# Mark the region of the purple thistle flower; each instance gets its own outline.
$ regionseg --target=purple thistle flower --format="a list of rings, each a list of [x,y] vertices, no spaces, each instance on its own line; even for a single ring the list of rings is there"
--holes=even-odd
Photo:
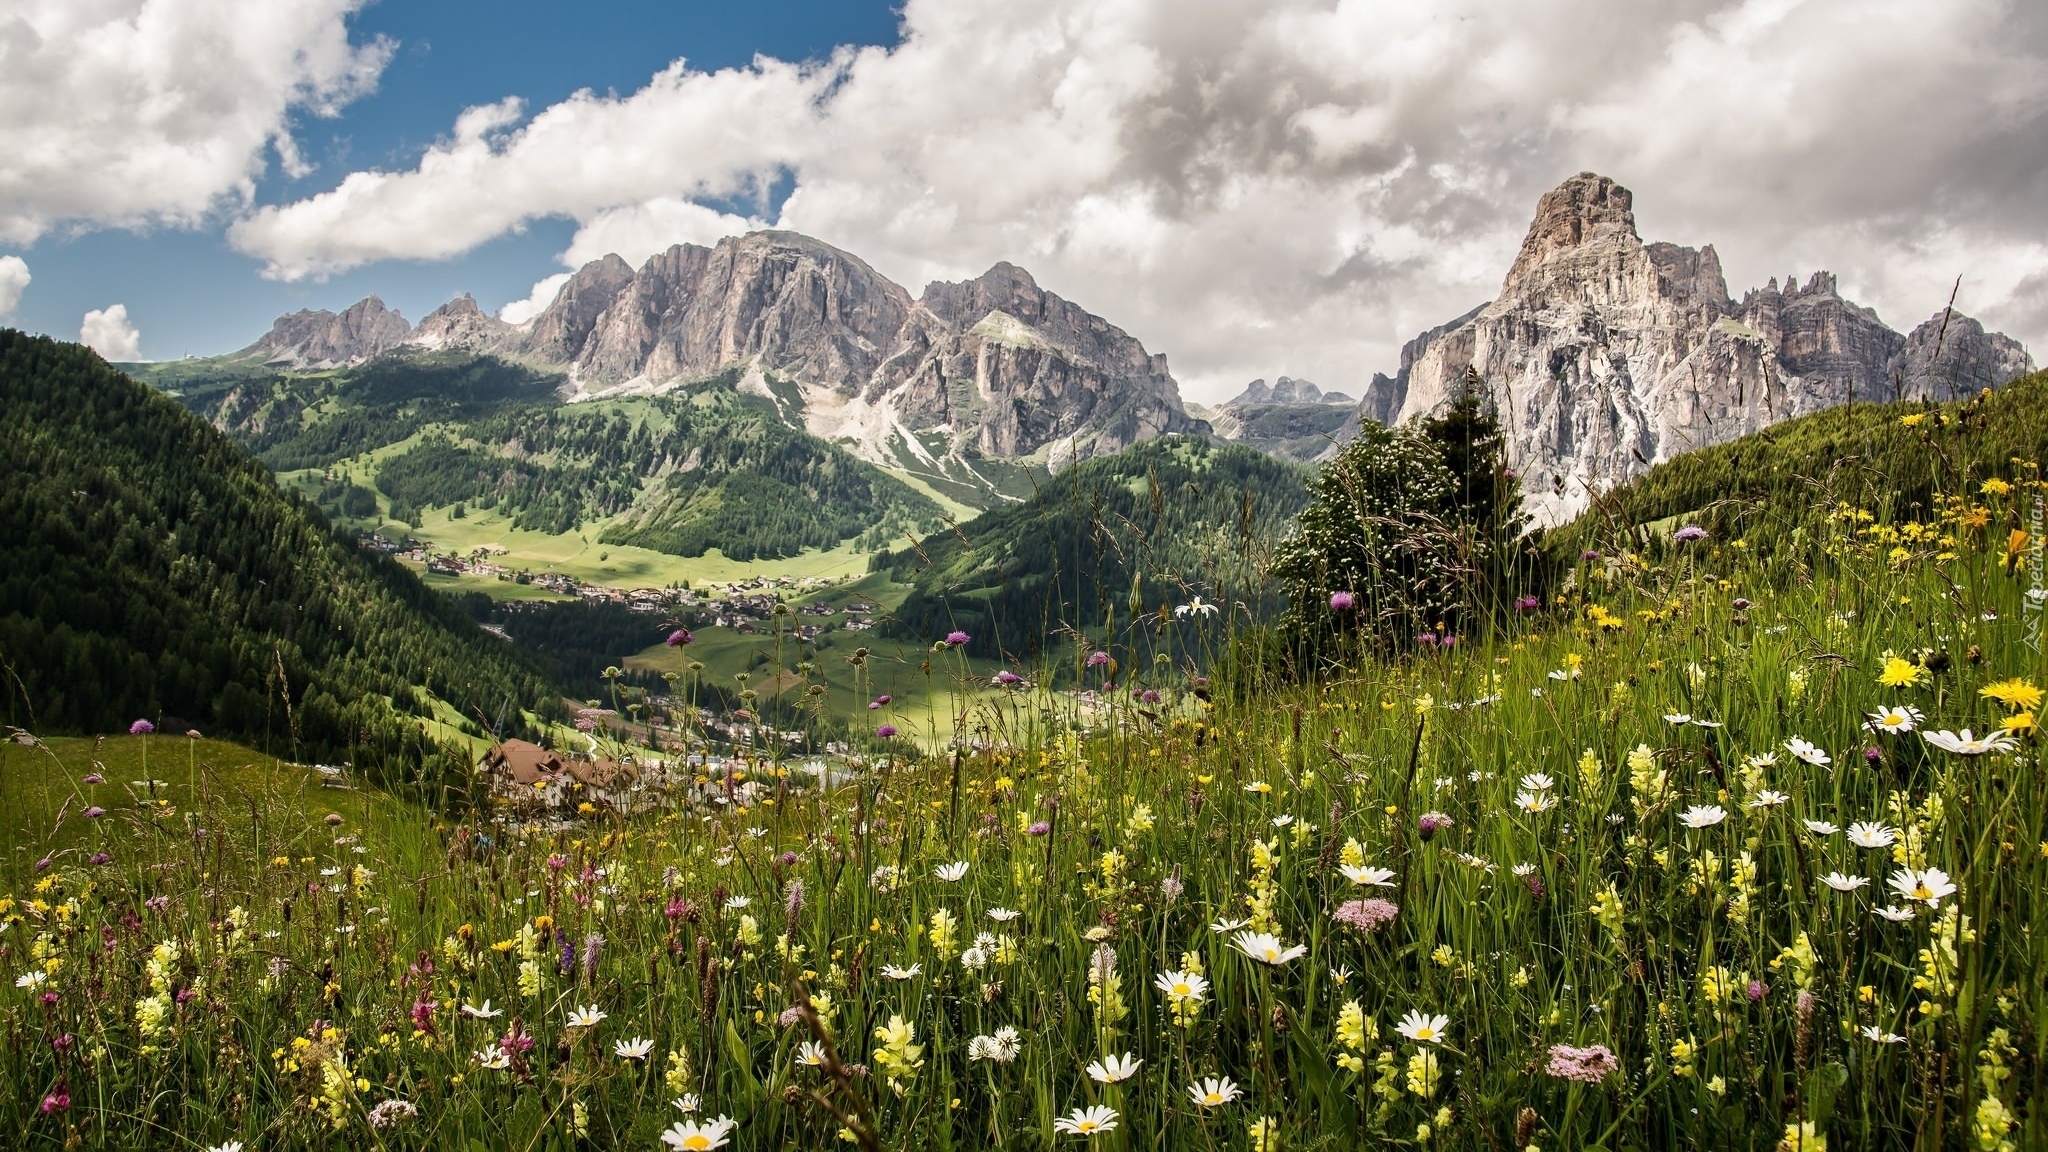
[[[1673,538],[1676,543],[1685,543],[1706,538],[1708,534],[1705,529],[1697,525],[1686,525],[1675,532]]]
[[[88,862],[90,865],[97,866],[108,864],[112,861],[112,857],[108,853],[102,852],[98,852],[89,857]]]
[[[1421,815],[1418,819],[1418,832],[1424,841],[1431,839],[1438,831],[1453,824],[1452,818],[1441,812],[1432,810]]]
[[[147,735],[153,733],[155,729],[153,723],[145,719],[137,719],[130,725],[129,730],[130,735]]]
[[[892,724],[885,724],[879,726],[876,730],[876,734],[878,738],[886,739],[894,737],[898,734],[898,729]]]
[[[667,646],[678,647],[690,644],[694,639],[693,635],[686,629],[679,628],[671,632],[666,640]]]
[[[1329,605],[1332,611],[1343,612],[1351,611],[1356,607],[1357,601],[1355,594],[1349,591],[1337,591],[1332,593],[1329,599]]]
[[[1882,761],[1883,755],[1880,749],[1874,747],[1866,747],[1864,754],[1867,763],[1874,765]]]
[[[1111,658],[1107,652],[1098,650],[1090,654],[1086,659],[1085,666],[1090,669],[1106,666],[1110,662]]]
[[[1588,1084],[1597,1084],[1618,1069],[1619,1065],[1615,1055],[1605,1044],[1579,1048],[1560,1044],[1550,1047],[1547,1071],[1551,1076]]]
[[[1437,635],[1433,632],[1422,632],[1417,637],[1418,643],[1427,647],[1434,647],[1438,641]]]
[[[1752,607],[1752,602],[1749,598],[1738,597],[1732,601],[1733,608],[1738,611],[1744,611]]]
[[[1140,695],[1140,701],[1145,704],[1157,704],[1161,702],[1162,698],[1159,691],[1152,689],[1144,689]]]
[[[86,808],[83,813],[84,817],[90,819],[96,819],[104,815],[106,811],[103,807],[94,805]]]
[[[1747,987],[1747,996],[1752,1003],[1762,1001],[1768,992],[1768,985],[1759,980],[1751,980]]]
[[[1022,677],[1005,668],[994,675],[993,682],[998,685],[1007,687],[1022,683]]]
[[[968,644],[971,640],[971,636],[963,631],[956,630],[947,635],[944,642],[947,646],[956,647]]]
[[[1515,610],[1522,612],[1533,611],[1540,607],[1541,601],[1533,595],[1525,595],[1516,599],[1513,603]]]
[[[101,774],[94,772],[86,775],[83,779],[83,783],[88,784],[99,784],[104,782],[104,778]]]
[[[1333,911],[1333,919],[1339,923],[1367,933],[1375,932],[1398,915],[1398,906],[1387,900],[1378,898],[1349,900]]]
[[[1026,835],[1035,837],[1047,835],[1051,829],[1050,823],[1045,821],[1037,821],[1028,826],[1026,830]]]
[[[1588,550],[1582,552],[1581,561],[1595,561],[1601,559],[1601,554],[1598,550]]]

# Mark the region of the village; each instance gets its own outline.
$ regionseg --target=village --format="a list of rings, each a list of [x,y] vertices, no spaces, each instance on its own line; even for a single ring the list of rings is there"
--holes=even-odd
[[[671,757],[623,752],[607,753],[595,744],[585,754],[554,749],[523,739],[501,741],[484,754],[476,768],[492,807],[507,818],[572,820],[596,816],[627,815],[665,805],[705,811],[726,807],[749,808],[772,792],[833,786],[851,777],[862,766],[843,743],[831,745],[824,756],[810,758],[793,767],[743,754],[725,756],[702,750]]]
[[[756,634],[788,598],[808,596],[845,583],[847,578],[759,576],[737,581],[656,588],[623,588],[582,581],[562,573],[516,570],[499,560],[508,550],[498,545],[484,545],[466,554],[435,552],[429,545],[411,541],[394,541],[377,532],[362,537],[363,547],[420,567],[429,573],[453,577],[465,576],[504,580],[596,603],[609,603],[640,613],[672,615],[693,628],[712,627],[729,628],[742,635]],[[816,599],[794,607],[795,614],[815,620],[835,618],[846,631],[859,632],[874,629],[878,605],[859,598],[839,607]],[[801,622],[791,633],[798,640],[813,641],[825,630],[823,623]]]

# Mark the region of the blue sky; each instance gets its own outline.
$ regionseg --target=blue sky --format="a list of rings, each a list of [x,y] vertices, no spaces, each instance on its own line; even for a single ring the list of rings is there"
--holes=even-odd
[[[390,37],[397,46],[373,93],[349,104],[338,119],[298,116],[296,137],[314,172],[292,181],[273,162],[258,186],[258,204],[295,199],[330,189],[352,169],[409,167],[466,107],[517,95],[540,108],[581,89],[633,91],[678,57],[703,70],[745,65],[758,53],[795,61],[828,55],[841,44],[890,44],[897,38],[897,16],[886,0],[752,0],[743,4],[688,0],[540,0],[379,0],[349,21],[357,40]],[[259,336],[275,315],[301,308],[341,308],[373,292],[415,322],[449,298],[468,290],[493,311],[551,272],[576,227],[569,220],[545,220],[458,258],[432,263],[390,261],[316,282],[283,283],[260,276],[262,261],[232,250],[219,227],[91,230],[75,236],[53,234],[27,246],[0,244],[0,251],[25,258],[34,278],[9,323],[75,339],[84,312],[123,302],[149,359],[232,351]]]
[[[464,290],[488,308],[543,305],[567,268],[610,251],[635,264],[666,248],[772,225],[803,232],[851,251],[912,292],[1008,261],[1167,356],[1186,397],[1209,402],[1281,373],[1358,395],[1374,373],[1395,371],[1404,341],[1495,296],[1541,194],[1579,170],[1599,171],[1631,189],[1643,238],[1717,247],[1732,292],[1827,268],[1848,295],[1903,331],[1936,313],[1961,275],[1960,308],[2035,347],[2048,347],[2048,5],[2007,0],[1544,0],[959,0],[579,3],[463,0],[4,0],[0,34],[0,318],[72,339],[87,311],[121,304],[147,358],[234,350],[290,309],[344,306],[373,291],[414,320]],[[111,349],[129,329],[111,317],[94,329]]]

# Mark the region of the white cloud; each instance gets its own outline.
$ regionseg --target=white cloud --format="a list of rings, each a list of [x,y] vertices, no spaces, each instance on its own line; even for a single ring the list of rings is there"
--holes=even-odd
[[[908,0],[898,47],[849,50],[811,67],[768,60],[707,75],[678,62],[630,96],[578,95],[529,117],[515,100],[469,110],[411,171],[353,173],[335,191],[249,214],[230,235],[281,279],[319,276],[384,259],[450,257],[543,216],[577,222],[565,267],[614,249],[634,262],[674,241],[706,242],[761,223],[695,202],[734,203],[786,172],[795,187],[774,222],[848,248],[915,291],[929,278],[970,276],[1005,258],[1168,354],[1192,397],[1218,399],[1251,377],[1284,372],[1355,392],[1373,370],[1393,370],[1401,341],[1495,294],[1540,193],[1577,170],[1595,168],[1633,187],[1647,238],[1718,244],[1734,288],[1825,265],[1897,326],[1910,326],[1942,304],[1955,272],[1966,272],[1963,306],[2040,344],[2048,323],[2048,15],[2010,0],[1539,0],[1511,6],[1456,0]]]
[[[247,201],[271,145],[288,172],[308,171],[289,135],[294,112],[328,115],[372,88],[391,52],[389,43],[350,44],[345,20],[364,0],[12,0],[0,16],[0,238],[27,244],[58,225],[193,225],[224,201]]]
[[[535,284],[528,297],[507,303],[498,312],[498,318],[507,323],[515,325],[523,324],[544,310],[551,304],[563,285],[571,278],[571,273],[563,272],[544,278]]]
[[[11,255],[0,256],[0,320],[8,317],[19,303],[31,280],[29,267],[20,257]]]
[[[104,309],[85,312],[78,339],[109,362],[133,362],[141,360],[139,331],[129,320],[125,304],[116,303]]]

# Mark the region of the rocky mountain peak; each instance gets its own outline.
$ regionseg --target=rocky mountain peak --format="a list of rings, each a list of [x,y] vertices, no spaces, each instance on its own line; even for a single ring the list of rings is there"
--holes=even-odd
[[[1639,243],[1632,208],[1632,193],[1611,179],[1583,171],[1544,195],[1538,202],[1537,211],[1507,278],[1504,295],[1535,268],[1556,255],[1602,239],[1622,238]]]
[[[409,343],[433,349],[483,350],[505,339],[513,330],[511,326],[483,312],[471,295],[466,293],[432,311],[413,331]]]
[[[386,307],[374,293],[338,314],[328,310],[303,310],[278,318],[268,334],[235,355],[282,367],[324,369],[356,363],[403,344],[412,334],[412,327],[401,314]]]
[[[1393,423],[1433,412],[1455,395],[1468,369],[1486,379],[1502,415],[1510,463],[1523,474],[1529,510],[1539,523],[1556,523],[1584,508],[1595,494],[1677,453],[1747,434],[1780,420],[1851,400],[1886,400],[1998,385],[2033,368],[2023,347],[1963,316],[1950,316],[1945,339],[1934,321],[1901,336],[1869,309],[1841,297],[1836,276],[1824,271],[1772,281],[1731,301],[1716,250],[1640,240],[1628,190],[1605,177],[1583,172],[1545,194],[1497,299],[1404,345],[1398,376],[1375,376],[1358,416]]]

